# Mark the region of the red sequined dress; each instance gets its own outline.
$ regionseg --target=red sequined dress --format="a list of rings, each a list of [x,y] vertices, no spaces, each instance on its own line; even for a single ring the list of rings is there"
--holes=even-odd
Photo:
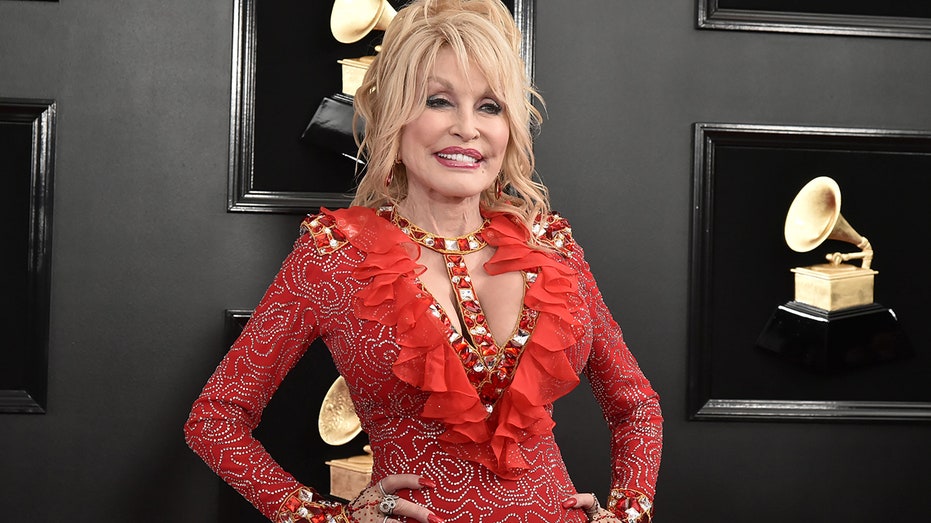
[[[482,236],[496,251],[484,267],[490,275],[519,270],[525,275],[524,307],[519,325],[509,343],[489,358],[475,353],[450,324],[444,312],[416,278],[424,269],[416,262],[420,248],[388,218],[391,211],[354,207],[307,217],[302,234],[240,336],[195,401],[184,432],[188,443],[216,472],[274,522],[280,518],[279,509],[304,485],[282,469],[251,434],[276,388],[315,338],[322,337],[347,385],[374,454],[373,482],[389,474],[416,473],[435,481],[437,487],[404,493],[413,501],[426,505],[449,523],[507,522],[520,523],[587,521],[583,510],[562,508],[561,502],[576,492],[552,433],[552,402],[578,385],[580,372],[588,376],[612,434],[612,508],[620,515],[636,496],[648,504],[652,499],[661,453],[661,416],[658,398],[623,341],[621,332],[604,304],[579,246],[573,242],[567,222],[554,214],[540,220],[532,233],[506,214],[490,213]],[[528,247],[531,233],[555,248],[552,252]]]

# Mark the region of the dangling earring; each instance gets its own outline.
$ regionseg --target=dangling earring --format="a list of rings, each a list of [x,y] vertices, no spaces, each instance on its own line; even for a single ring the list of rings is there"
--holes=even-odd
[[[503,187],[501,182],[500,179],[496,179],[495,184],[495,197],[500,200],[503,192]]]
[[[393,179],[393,170],[389,172],[389,173],[385,180],[385,187],[390,187],[391,183]]]

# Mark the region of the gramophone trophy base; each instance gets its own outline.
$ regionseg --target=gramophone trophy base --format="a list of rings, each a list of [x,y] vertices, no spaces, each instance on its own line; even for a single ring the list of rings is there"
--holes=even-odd
[[[349,501],[355,499],[363,489],[367,487],[371,481],[373,462],[371,454],[349,457],[348,458],[325,461],[330,470],[330,495]]]
[[[822,264],[805,267],[799,267],[791,269],[795,274],[795,301],[828,311],[833,311],[846,308],[871,304],[873,300],[874,277],[878,272],[871,269],[866,269],[848,264]]]
[[[777,307],[757,340],[756,346],[775,352],[787,360],[818,371],[833,372],[886,362],[910,356],[912,349],[892,310],[879,304],[870,304],[833,311],[828,311],[795,301]]]
[[[342,93],[349,96],[354,96],[361,85],[367,70],[375,57],[373,56],[365,56],[356,58],[347,58],[338,60],[342,70]]]

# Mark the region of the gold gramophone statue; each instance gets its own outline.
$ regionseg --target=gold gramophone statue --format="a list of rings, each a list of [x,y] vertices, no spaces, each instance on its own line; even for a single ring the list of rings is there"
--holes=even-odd
[[[355,412],[346,382],[340,375],[330,387],[322,402],[318,420],[318,430],[323,441],[334,446],[344,445],[356,437],[361,431],[361,423]],[[330,469],[330,495],[352,501],[371,481],[373,462],[370,446],[365,445],[366,454],[342,459],[331,460],[326,462]]]
[[[872,247],[868,239],[855,231],[840,213],[841,193],[838,184],[830,177],[822,176],[810,181],[802,188],[791,204],[786,217],[784,233],[788,247],[797,252],[809,252],[828,239],[839,240],[856,245],[861,252],[845,254],[837,252],[825,255],[829,263],[791,269],[795,274],[795,300],[827,311],[873,303],[874,276],[878,272],[870,268],[873,255]],[[853,259],[862,259],[861,267],[845,263]]]
[[[342,81],[341,92],[323,98],[309,123],[303,133],[301,139],[336,152],[356,162],[361,162],[357,157],[357,148],[353,134],[353,98],[375,56],[368,55],[359,57],[338,59],[342,72]],[[331,32],[336,41],[345,44],[358,42],[373,31],[386,29],[397,13],[387,0],[335,0],[332,8],[330,20]],[[376,46],[374,50],[379,51],[380,46]]]
[[[355,43],[363,38],[374,30],[385,30],[397,13],[393,7],[385,0],[336,0],[332,8],[330,22],[332,34],[337,41],[344,44]],[[368,55],[355,58],[345,58],[338,61],[342,68],[342,92],[347,95],[354,96],[356,91],[361,84],[366,71],[375,57]]]
[[[829,177],[821,176],[811,180],[801,189],[789,207],[785,221],[784,234],[787,245],[796,252],[809,252],[829,239],[854,244],[861,251],[852,253],[835,252],[825,255],[828,263],[793,268],[795,289],[794,300],[777,307],[757,340],[757,346],[780,354],[796,362],[821,371],[833,371],[891,360],[911,353],[911,349],[892,310],[874,302],[874,279],[877,272],[871,268],[874,252],[868,239],[857,232],[841,214],[841,192],[837,183]],[[860,267],[845,262],[857,259],[861,260]]]

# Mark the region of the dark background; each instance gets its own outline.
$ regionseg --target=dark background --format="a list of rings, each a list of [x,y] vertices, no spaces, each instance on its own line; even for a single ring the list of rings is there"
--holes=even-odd
[[[58,123],[47,415],[0,416],[0,519],[59,520],[64,509],[74,521],[217,521],[222,511],[217,478],[183,444],[181,429],[191,404],[223,351],[225,309],[253,308],[290,248],[301,217],[226,212],[233,2],[87,0],[61,3],[0,1],[0,96],[57,100]],[[539,173],[553,192],[554,206],[569,218],[626,338],[662,398],[666,419],[664,457],[657,498],[658,522],[779,522],[796,517],[819,521],[922,521],[931,507],[925,491],[930,481],[929,424],[728,422],[687,421],[688,294],[693,122],[706,121],[928,130],[931,126],[931,42],[924,40],[695,30],[695,2],[544,0],[536,8],[536,79],[547,102],[547,119],[537,143]],[[556,405],[557,435],[578,489],[607,493],[609,469],[607,435],[586,385]],[[877,246],[877,297],[887,302],[891,286],[890,247],[853,195],[843,213]],[[919,266],[930,254],[924,238],[913,237],[916,282],[927,278]],[[900,204],[888,207],[918,220],[922,212]],[[876,192],[895,172],[877,172]],[[785,201],[764,204],[784,214]]]

